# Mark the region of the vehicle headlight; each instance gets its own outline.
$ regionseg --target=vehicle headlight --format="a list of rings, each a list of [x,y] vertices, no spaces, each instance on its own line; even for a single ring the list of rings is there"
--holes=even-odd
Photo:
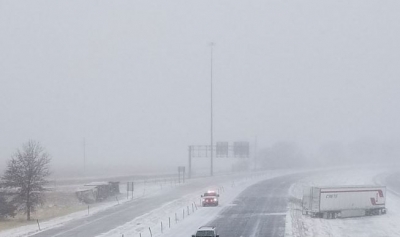
[[[214,201],[217,201],[216,197],[215,199],[214,197]]]

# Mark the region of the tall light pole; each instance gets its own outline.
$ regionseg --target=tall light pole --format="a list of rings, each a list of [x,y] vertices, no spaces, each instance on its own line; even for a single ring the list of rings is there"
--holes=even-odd
[[[254,148],[255,146],[254,151],[254,166],[255,166],[254,168],[256,172],[257,169],[257,158],[258,160],[257,155],[257,136],[255,136],[255,143]]]
[[[211,164],[210,175],[213,176],[213,49],[214,43],[212,42],[210,43],[211,53],[211,76],[210,74],[211,82],[211,118]]]
[[[83,165],[84,177],[86,173],[86,142],[84,137],[83,142],[83,163],[84,163]]]

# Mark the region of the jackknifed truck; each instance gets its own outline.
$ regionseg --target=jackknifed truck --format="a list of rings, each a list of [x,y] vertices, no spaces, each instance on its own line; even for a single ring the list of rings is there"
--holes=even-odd
[[[352,217],[362,216],[379,215],[386,213],[385,203],[386,199],[386,187],[382,186],[339,186],[337,187],[305,187],[303,191],[302,208],[303,215],[309,215],[313,217],[330,219]]]

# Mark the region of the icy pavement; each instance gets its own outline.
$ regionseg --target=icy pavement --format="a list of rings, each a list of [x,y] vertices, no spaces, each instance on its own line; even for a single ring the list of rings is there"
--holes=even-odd
[[[179,205],[185,200],[192,200],[197,194],[197,198],[204,191],[205,187],[213,186],[217,188],[223,184],[225,188],[230,185],[236,186],[244,182],[250,182],[250,175],[255,179],[260,178],[256,176],[257,174],[242,173],[238,174],[211,177],[190,180],[181,185],[158,185],[152,188],[135,190],[135,200],[123,199],[124,194],[120,195],[119,205],[116,200],[106,203],[102,203],[95,207],[90,207],[90,214],[85,210],[46,221],[40,221],[40,232],[36,223],[0,232],[0,237],[35,236],[94,236],[112,230],[141,216],[149,217],[149,213],[155,213],[151,210],[160,210]],[[294,172],[289,170],[283,171],[269,171],[268,176],[279,175]],[[160,221],[164,217],[157,213],[157,217]],[[197,199],[193,201],[198,203]],[[157,226],[161,225],[158,222]]]
[[[199,202],[199,198],[201,191],[193,193],[175,201],[166,204],[162,207],[154,210],[127,223],[103,234],[97,237],[104,237],[108,236],[113,237],[128,237],[133,236],[152,237],[163,236],[167,237],[186,236],[191,236],[201,226],[215,223],[212,222],[221,215],[221,211],[232,209],[238,204],[233,202],[243,191],[257,183],[264,185],[260,181],[267,180],[271,180],[270,184],[274,184],[273,178],[285,176],[297,172],[291,171],[275,171],[259,177],[246,178],[232,182],[227,182],[219,187],[223,187],[220,197],[220,202],[218,207],[200,207]],[[283,224],[280,228],[283,236],[284,230],[284,217],[286,209],[285,200],[282,208],[285,212],[273,215],[282,217]],[[253,189],[253,197],[258,191],[258,186]],[[289,185],[284,192],[286,197],[290,183],[286,181]],[[197,209],[191,207],[192,203],[196,203]],[[175,212],[177,215],[177,222],[175,219]],[[171,220],[171,225],[169,228],[169,220]],[[186,214],[189,207],[189,215]],[[251,201],[246,204],[252,205]],[[163,227],[161,230],[161,221]],[[233,223],[224,223],[228,225]],[[229,222],[229,218],[225,221]]]
[[[292,184],[299,179],[308,175],[304,174],[295,174],[278,177],[262,181],[247,188],[234,200],[233,205],[224,209],[214,220],[207,224],[218,228],[218,232],[220,236],[240,237],[264,236],[283,237],[285,232],[285,220],[288,198],[288,190]]]
[[[250,186],[263,180],[287,174],[293,171],[277,172],[264,175],[258,177],[246,178],[241,179],[234,182],[230,181],[222,184],[219,188],[221,193],[218,207],[201,207],[200,202],[200,194],[206,190],[200,190],[175,201],[168,203],[163,206],[133,220],[121,226],[98,236],[99,237],[119,237],[140,236],[144,237],[169,236],[191,236],[198,227],[204,225],[216,217],[223,208],[231,206],[234,199],[245,189]]]
[[[299,172],[291,170],[270,171],[263,175],[253,176],[246,174],[229,177],[209,178],[189,180],[185,185],[173,187],[155,187],[154,189],[145,191],[145,195],[129,202],[125,199],[120,201],[119,206],[116,202],[104,203],[96,208],[91,209],[89,217],[86,210],[41,223],[42,231],[38,231],[36,224],[0,232],[0,237],[35,236],[69,236],[128,237],[191,236],[198,227],[209,224],[223,216],[225,210],[234,209],[237,203],[238,198],[243,190],[261,181]],[[282,225],[277,222],[279,234],[284,233],[285,237],[298,237],[313,236],[317,237],[332,236],[342,237],[387,236],[400,236],[400,197],[388,191],[386,205],[389,212],[385,215],[379,216],[330,220],[310,218],[301,214],[301,198],[303,185],[369,185],[379,181],[378,175],[388,171],[381,169],[362,169],[348,168],[318,172],[283,184],[289,184],[283,191],[289,195],[289,205],[287,211],[278,211],[274,214],[278,219],[283,218],[285,227],[283,232]],[[219,189],[221,194],[219,207],[200,207],[200,196],[208,188]],[[253,225],[246,233],[250,236],[257,236],[257,229],[262,228],[261,217],[266,215],[259,215],[254,221]],[[76,228],[70,225],[74,221],[81,223]],[[119,215],[126,217],[119,219]],[[45,232],[50,229],[54,232]],[[55,233],[50,235],[45,233]]]

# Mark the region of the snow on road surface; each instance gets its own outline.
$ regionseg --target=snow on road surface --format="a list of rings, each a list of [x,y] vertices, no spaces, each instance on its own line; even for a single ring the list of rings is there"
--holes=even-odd
[[[177,224],[173,222],[171,228],[164,228],[162,233],[160,220],[168,224],[168,216],[174,217],[174,211],[182,211],[182,207],[176,206],[172,206],[169,210],[170,215],[166,214],[165,209],[155,210],[151,214],[140,217],[128,223],[113,230],[98,236],[103,237],[109,236],[114,237],[119,237],[123,235],[124,237],[135,236],[149,237],[151,236],[162,237],[191,236],[201,226],[206,226],[210,225],[217,226],[220,236],[229,236],[233,237],[238,236],[266,236],[284,236],[285,230],[285,218],[287,207],[287,201],[288,191],[292,183],[297,181],[301,177],[305,177],[309,174],[293,174],[299,172],[290,172],[277,175],[270,175],[261,178],[249,180],[243,180],[239,183],[236,183],[234,187],[230,186],[226,187],[224,193],[221,193],[220,206],[216,207],[208,207],[200,208],[189,216],[179,220]],[[194,198],[199,197],[200,193],[194,194]],[[149,228],[142,228],[146,226],[151,227],[151,234]],[[159,221],[153,223],[151,219]],[[191,202],[190,198],[186,201]]]
[[[0,237],[38,236],[94,236],[105,232],[103,230],[107,232],[114,229],[119,225],[129,222],[138,217],[146,213],[146,218],[150,219],[148,214],[153,210],[159,209],[172,208],[172,206],[181,206],[178,201],[172,201],[178,199],[187,200],[191,199],[190,193],[198,196],[205,191],[203,188],[199,191],[199,187],[206,187],[212,184],[216,187],[223,184],[227,187],[234,185],[235,186],[252,176],[256,180],[261,173],[252,174],[250,173],[243,173],[241,174],[235,174],[201,178],[189,180],[184,184],[172,187],[166,186],[152,190],[141,191],[135,194],[136,199],[132,201],[124,199],[119,199],[120,205],[118,205],[116,200],[106,203],[101,203],[95,208],[90,207],[90,214],[88,215],[87,210],[82,211],[45,221],[40,222],[41,231],[39,231],[36,222],[32,224],[12,229],[6,230],[0,232]],[[277,170],[268,172],[267,176],[270,177],[293,172],[292,170]],[[161,220],[164,216],[159,216],[162,214],[157,214],[157,220]],[[144,205],[139,207],[140,211],[136,210],[136,205]],[[149,228],[147,223],[144,228]],[[123,215],[119,219],[119,213]],[[146,222],[142,222],[143,227],[144,226]],[[158,221],[153,219],[154,223]],[[161,225],[158,222],[157,226]],[[138,215],[137,213],[144,213]]]
[[[166,190],[164,186],[164,190],[157,185],[144,185],[141,183],[136,187],[137,191],[132,199],[131,193],[128,194],[130,198],[126,198],[126,186],[122,186],[122,194],[118,196],[120,198],[117,200],[111,199],[107,201],[99,203],[88,205],[88,209],[76,212],[63,216],[51,219],[52,220],[43,221],[39,219],[39,222],[41,230],[49,229],[61,226],[73,220],[79,220],[111,208],[121,204],[135,200],[139,198],[148,198],[159,194]],[[39,228],[35,219],[32,223],[24,226],[11,229],[0,232],[0,237],[7,237],[28,236],[39,232]],[[73,191],[80,185],[73,185]],[[59,186],[58,189],[63,189],[63,186]],[[67,189],[71,189],[71,187],[67,185]],[[175,183],[173,187],[177,186]]]
[[[256,236],[260,236],[260,230],[277,229],[276,236],[295,237],[306,237],[310,236],[315,237],[361,237],[368,236],[381,237],[400,236],[400,197],[395,195],[390,192],[387,193],[387,205],[388,211],[387,215],[329,220],[309,217],[301,215],[301,209],[300,202],[303,186],[316,185],[368,185],[375,184],[376,178],[379,174],[387,172],[387,169],[360,169],[353,168],[349,169],[340,169],[318,172],[295,180],[287,191],[289,201],[288,212],[283,212],[248,215],[251,225],[246,224],[245,226],[248,230],[244,231],[245,235],[235,235],[232,233],[222,236],[240,236],[245,237]],[[153,222],[151,227],[153,236],[160,237],[191,236],[200,226],[207,225],[216,225],[219,230],[225,231],[231,229],[235,229],[240,221],[241,216],[233,213],[229,214],[229,210],[236,206],[242,191],[256,183],[261,184],[261,179],[237,185],[241,187],[227,190],[225,194],[221,195],[221,205],[215,208],[211,207],[204,208],[200,208],[188,217],[179,220],[177,224],[172,224],[171,228],[164,227],[162,234],[160,223]],[[147,227],[140,230],[134,228],[135,223],[149,222],[150,216],[144,216],[124,226],[104,234],[98,237],[113,236],[137,236],[141,233],[141,237],[150,237],[150,232]],[[269,222],[273,219],[264,219],[269,215],[279,220],[282,216],[286,221],[286,225],[282,234],[278,221],[275,226],[265,226],[265,222]],[[163,214],[156,210],[152,215],[157,215],[159,220],[164,220],[163,223],[168,223],[168,214]],[[284,179],[276,179],[278,183],[279,181],[285,183]],[[239,220],[238,223],[234,222],[235,218]],[[172,207],[169,212],[174,212]],[[270,208],[274,209],[273,204]],[[292,181],[286,180],[287,183]],[[254,189],[258,186],[254,185]],[[179,206],[175,207],[179,210]]]
[[[222,236],[238,237],[243,236],[266,236],[283,237],[285,232],[285,215],[286,217],[288,191],[292,183],[299,179],[308,175],[304,174],[293,174],[262,181],[245,189],[233,202],[234,206],[229,207],[220,212],[216,218],[206,225],[218,227],[218,233]]]
[[[124,237],[135,236],[149,237],[166,236],[164,237],[175,236],[191,236],[197,229],[199,227],[206,224],[216,217],[221,210],[232,205],[233,200],[245,189],[250,186],[263,180],[291,173],[286,171],[287,172],[272,173],[258,177],[247,178],[234,182],[228,182],[223,185],[223,189],[220,192],[219,206],[215,207],[201,207],[200,202],[200,196],[205,190],[201,190],[164,205],[160,208],[156,209],[125,224],[107,232],[97,236],[98,237],[120,237],[124,234]],[[197,208],[192,209],[191,204],[196,203]],[[169,229],[169,220],[171,220],[171,226]],[[161,230],[161,221],[163,224],[163,230]],[[175,219],[175,212],[177,215],[177,222]],[[189,206],[189,216],[187,212]]]
[[[170,185],[166,185],[151,183],[136,182],[135,187],[134,197],[132,199],[131,192],[128,193],[128,199],[127,196],[126,189],[126,185],[121,185],[120,189],[121,191],[121,195],[118,195],[118,200],[111,198],[109,200],[102,202],[88,205],[89,207],[89,211],[86,209],[62,216],[43,221],[39,216],[39,222],[41,230],[51,229],[52,228],[59,227],[73,220],[83,219],[95,214],[106,210],[121,204],[135,200],[139,198],[147,198],[158,195],[163,192],[171,188],[175,188],[181,184],[173,183]],[[6,230],[0,232],[0,237],[8,237],[27,236],[39,232],[37,221],[33,219],[32,224]],[[75,192],[79,187],[84,187],[80,184],[78,185],[73,185],[57,186],[58,191]]]
[[[372,185],[376,184],[376,177],[381,173],[386,173],[385,169],[354,169],[339,170],[321,173],[298,181],[290,189],[291,201],[289,204],[289,209],[286,220],[286,230],[285,237],[370,237],[396,237],[400,236],[400,197],[389,191],[386,194],[386,207],[388,211],[386,215],[338,219],[328,219],[312,218],[308,216],[302,215],[301,206],[302,190],[304,186],[324,186],[347,185]]]
[[[378,174],[386,173],[386,169],[339,169],[313,173],[298,179],[290,181],[290,185],[286,188],[288,204],[287,212],[274,213],[286,220],[284,231],[284,237],[303,237],[307,236],[324,237],[351,237],[372,236],[376,237],[385,236],[400,236],[400,196],[388,191],[386,205],[388,211],[387,215],[378,216],[329,220],[309,217],[301,215],[301,199],[303,186],[336,185],[370,185],[380,181]],[[123,237],[135,236],[150,237],[151,235],[155,237],[190,236],[195,232],[198,227],[211,223],[221,217],[224,211],[237,205],[238,198],[243,190],[261,181],[298,172],[288,170],[284,171],[275,171],[263,176],[254,177],[244,176],[236,178],[234,183],[227,178],[222,182],[216,182],[213,188],[220,189],[221,194],[219,207],[201,207],[199,195],[206,190],[192,189],[184,195],[169,201],[159,206],[152,208],[140,215],[134,217],[118,226],[110,228],[102,228],[108,230],[91,236],[104,237],[108,236]],[[81,219],[84,225],[87,215],[87,211],[83,211],[42,223],[42,228],[51,228],[59,226],[63,226],[75,218]],[[28,226],[0,232],[0,237],[6,237],[27,236],[41,234],[37,230],[37,225]],[[102,216],[103,210],[114,209],[115,203],[109,203],[98,208],[98,215]],[[257,235],[256,229],[259,229],[262,214],[258,219],[254,219],[254,229],[248,232],[250,237],[252,232]],[[169,192],[174,189],[166,189],[155,192],[154,198]],[[185,185],[190,185],[191,180]],[[119,207],[125,207],[122,203]],[[106,225],[106,221],[101,224]],[[163,226],[161,231],[161,221]],[[203,182],[198,180],[194,182]],[[141,197],[146,199],[149,197]]]

